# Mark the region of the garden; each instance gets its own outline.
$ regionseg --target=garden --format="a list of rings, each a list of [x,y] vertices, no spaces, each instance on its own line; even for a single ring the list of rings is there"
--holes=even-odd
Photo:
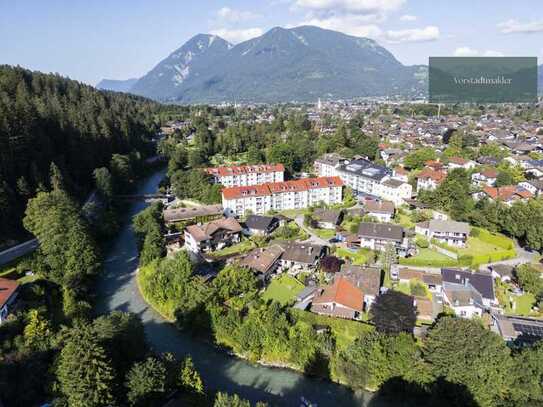
[[[279,302],[282,306],[294,301],[296,297],[303,289],[304,285],[294,277],[287,274],[284,274],[272,279],[270,283],[262,295],[263,300],[273,300]]]

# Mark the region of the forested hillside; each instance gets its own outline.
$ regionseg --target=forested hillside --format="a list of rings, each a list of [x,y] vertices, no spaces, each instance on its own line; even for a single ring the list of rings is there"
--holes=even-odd
[[[115,153],[124,154],[137,151],[145,155],[151,145],[147,141],[155,132],[154,114],[158,108],[157,104],[143,98],[130,95],[99,91],[90,86],[56,75],[40,73],[5,65],[0,67],[0,244],[20,232],[20,220],[28,199],[39,190],[48,189],[52,165],[58,168],[69,191],[75,196],[81,197],[92,188],[93,170],[98,167],[107,166]]]

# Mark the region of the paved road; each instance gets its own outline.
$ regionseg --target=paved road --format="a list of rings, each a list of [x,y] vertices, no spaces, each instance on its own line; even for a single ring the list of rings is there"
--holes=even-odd
[[[295,221],[297,225],[307,233],[310,235],[309,239],[308,239],[304,242],[326,246],[331,246],[331,244],[326,240],[321,238],[317,235],[311,230],[304,225],[304,217],[303,215],[299,215],[295,217]]]
[[[344,387],[330,382],[308,377],[290,370],[254,365],[240,359],[230,356],[225,352],[179,331],[171,324],[166,321],[145,303],[138,290],[136,279],[138,256],[134,235],[128,222],[131,217],[147,205],[143,202],[134,202],[126,214],[125,222],[118,237],[112,242],[97,289],[97,310],[99,314],[115,310],[129,311],[138,314],[144,323],[146,335],[154,350],[160,352],[171,352],[180,357],[190,354],[205,383],[209,388],[238,394],[242,397],[252,401],[263,400],[278,406],[299,406],[301,395],[317,402],[319,406],[362,406],[367,404],[371,397],[368,393],[353,393]],[[154,192],[164,173],[160,173],[150,177],[138,193]],[[377,403],[372,403],[372,407],[377,407]]]
[[[25,242],[6,250],[0,252],[0,266],[7,264],[19,258],[36,250],[39,245],[37,238],[32,240]]]

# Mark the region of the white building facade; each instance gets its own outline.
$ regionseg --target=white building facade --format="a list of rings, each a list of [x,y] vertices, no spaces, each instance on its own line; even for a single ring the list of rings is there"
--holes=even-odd
[[[267,183],[284,182],[284,166],[280,164],[258,165],[235,166],[208,168],[204,171],[213,176],[214,182],[219,183],[227,187],[260,185]]]

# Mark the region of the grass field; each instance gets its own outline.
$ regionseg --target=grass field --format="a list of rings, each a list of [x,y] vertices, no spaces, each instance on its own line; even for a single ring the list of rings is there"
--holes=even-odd
[[[373,326],[366,323],[355,321],[329,317],[315,314],[307,311],[293,310],[293,311],[298,319],[312,325],[324,325],[329,326],[336,339],[336,344],[339,349],[344,349],[362,334],[370,332],[374,329]]]
[[[366,255],[367,251],[363,249],[361,249],[354,251],[344,248],[337,248],[335,252],[335,256],[345,259],[351,260],[354,265],[362,265],[366,263],[368,259]]]
[[[490,243],[485,242],[476,237],[468,237],[467,243],[467,247],[458,250],[459,255],[484,255],[489,254],[493,252],[499,251],[503,251],[503,248]]]
[[[524,315],[530,315],[532,306],[535,302],[536,300],[533,294],[529,293],[526,293],[521,296],[517,297],[516,296],[515,305],[515,314]]]
[[[437,267],[446,266],[454,266],[457,262],[449,257],[439,253],[438,252],[428,248],[421,248],[416,256],[409,258],[404,259],[400,259],[400,264],[406,265],[421,266]]]
[[[327,240],[328,240],[334,237],[336,234],[335,230],[331,229],[312,229],[310,230],[322,239]]]
[[[394,222],[400,225],[405,228],[414,228],[416,224],[412,222],[410,216],[404,213],[405,214],[396,213],[395,217]]]
[[[284,305],[294,301],[298,293],[304,289],[304,285],[295,278],[289,275],[285,274],[273,279],[262,295],[263,300],[274,300]]]
[[[215,257],[220,257],[234,254],[243,253],[248,251],[255,247],[255,245],[250,239],[244,239],[240,243],[230,246],[226,247],[220,250],[212,252],[211,255]]]

